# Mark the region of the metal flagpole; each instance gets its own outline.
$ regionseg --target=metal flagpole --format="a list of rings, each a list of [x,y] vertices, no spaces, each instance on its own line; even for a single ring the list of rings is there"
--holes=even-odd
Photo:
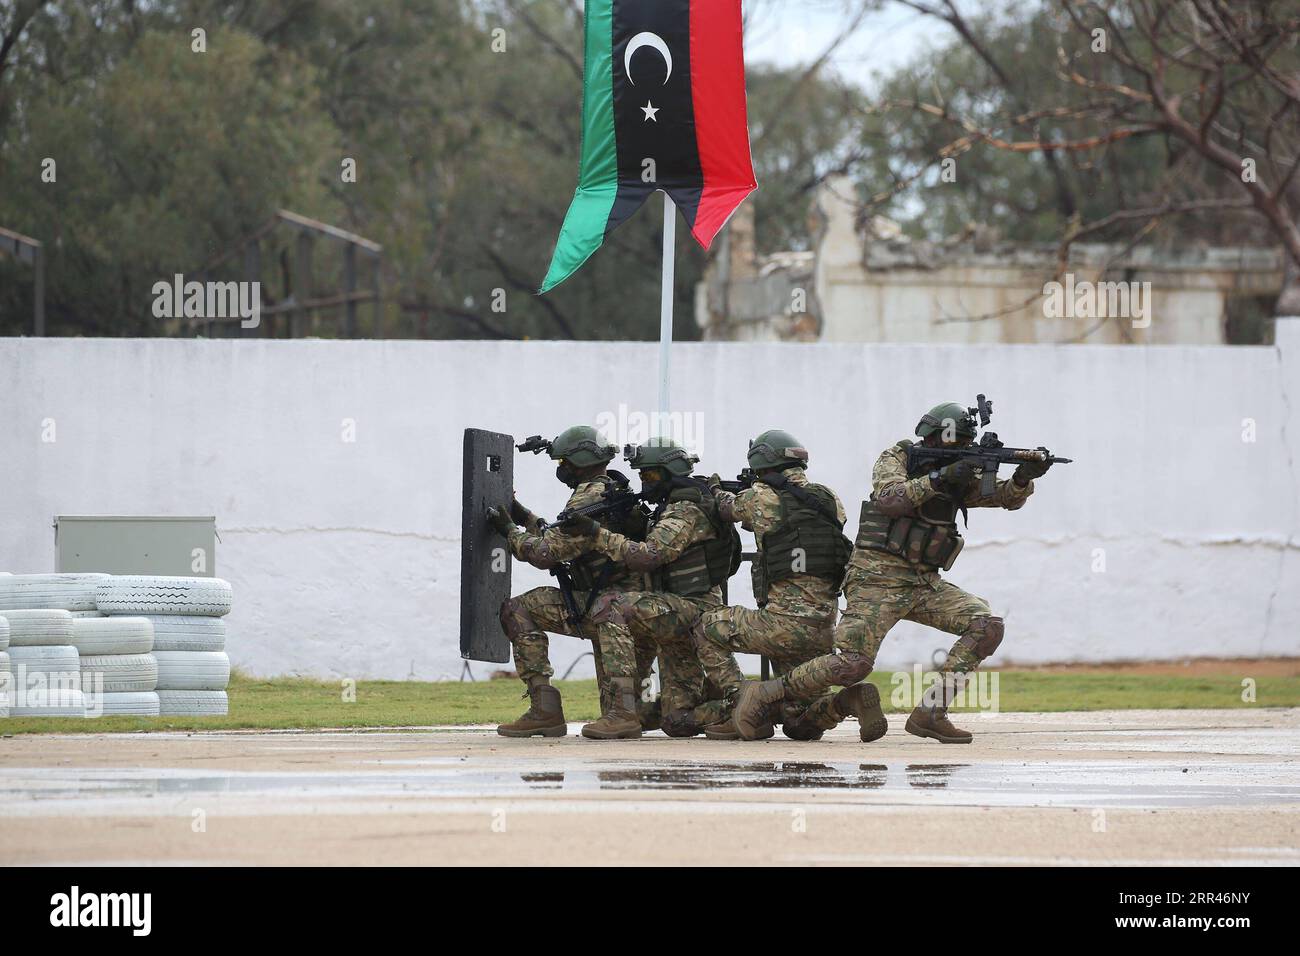
[[[673,332],[673,298],[675,263],[675,245],[676,207],[668,194],[664,191],[663,254],[659,367],[659,409],[666,423],[669,411],[670,393],[670,357]]]

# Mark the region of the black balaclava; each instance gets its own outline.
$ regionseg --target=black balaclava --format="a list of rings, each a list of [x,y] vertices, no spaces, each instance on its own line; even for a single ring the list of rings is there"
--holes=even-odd
[[[558,480],[570,488],[576,488],[580,482],[579,472],[566,460],[561,460],[557,466],[555,474]]]
[[[642,495],[648,500],[656,504],[661,503],[667,499],[672,490],[672,475],[664,467],[641,470]],[[646,477],[651,474],[656,476],[652,479]]]

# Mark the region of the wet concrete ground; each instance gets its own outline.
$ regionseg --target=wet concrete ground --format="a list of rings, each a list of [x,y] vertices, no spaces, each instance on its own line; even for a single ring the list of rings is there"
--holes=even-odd
[[[977,736],[972,746],[946,746],[908,736],[896,718],[884,740],[862,745],[851,722],[819,743],[671,740],[657,734],[638,741],[594,742],[579,738],[508,740],[483,729],[442,728],[416,732],[161,734],[0,738],[0,863],[101,862],[274,863],[915,863],[1221,863],[1300,864],[1300,709],[988,715],[964,719]]]

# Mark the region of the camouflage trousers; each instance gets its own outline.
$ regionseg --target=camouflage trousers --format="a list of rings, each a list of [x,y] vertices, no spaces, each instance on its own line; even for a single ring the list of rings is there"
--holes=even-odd
[[[576,637],[591,641],[602,712],[606,711],[612,698],[608,671],[602,653],[601,626],[589,615],[577,628],[569,621],[561,591],[556,587],[541,586],[505,601],[501,610],[502,628],[512,644],[516,671],[525,684],[534,676],[553,677],[554,670],[549,660],[549,640],[546,632]],[[654,642],[642,640],[633,642],[629,675],[637,678],[639,687],[647,687],[655,653]],[[580,610],[586,607],[590,592],[574,591],[574,600]]]
[[[601,593],[593,605],[590,619],[596,624],[606,672],[612,677],[636,675],[641,682],[643,700],[647,689],[642,676],[635,670],[637,649],[648,645],[656,649],[659,661],[661,687],[660,704],[664,715],[681,709],[691,710],[709,697],[704,672],[690,637],[690,630],[708,604],[707,598],[687,598],[665,592],[608,592]]]
[[[988,602],[940,578],[936,572],[910,566],[897,558],[858,551],[847,572],[844,588],[847,606],[834,632],[834,652],[801,664],[783,677],[788,693],[811,696],[833,686],[848,686],[863,680],[871,670],[885,636],[899,620],[908,620],[961,636],[953,646],[943,666],[944,672],[963,673],[974,670],[1001,640],[1002,619],[992,616]]]
[[[731,702],[744,678],[734,657],[734,653],[751,653],[767,656],[777,676],[784,676],[800,665],[831,653],[834,637],[834,611],[824,618],[813,618],[782,613],[773,610],[730,606],[705,611],[694,633],[698,656],[708,678],[720,687],[727,702],[721,706],[711,703],[697,710],[695,717],[703,724],[721,722],[729,716]],[[805,721],[823,729],[834,727],[841,719],[833,707],[833,692],[824,691],[806,695],[788,694],[782,705],[782,722]]]

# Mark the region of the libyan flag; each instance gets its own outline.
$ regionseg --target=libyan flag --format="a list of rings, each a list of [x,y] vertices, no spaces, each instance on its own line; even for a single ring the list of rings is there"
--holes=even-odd
[[[607,234],[632,215],[656,189],[665,191],[684,215],[695,238],[705,249],[747,195],[756,188],[747,126],[740,0],[587,0],[585,7],[585,57],[581,167],[577,190],[565,219],[541,292],[546,292],[574,273],[600,246]]]

